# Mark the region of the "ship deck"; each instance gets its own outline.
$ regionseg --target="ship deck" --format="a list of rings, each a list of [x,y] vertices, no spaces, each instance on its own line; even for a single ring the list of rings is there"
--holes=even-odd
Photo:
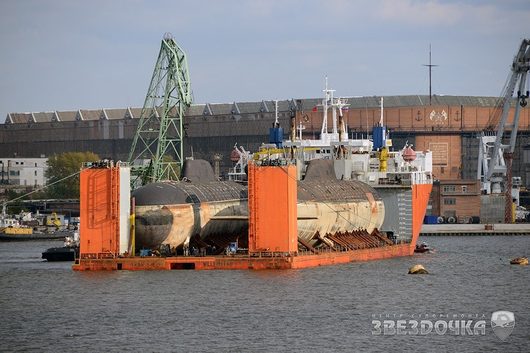
[[[222,255],[198,257],[199,256],[149,257],[127,257],[115,258],[77,259],[71,269],[79,271],[124,270],[242,270],[296,269],[339,264],[360,261],[368,261],[403,256],[409,256],[413,254],[413,247],[408,243],[353,250],[337,251],[328,250],[316,253],[306,252],[285,255],[270,253],[261,253],[249,255]]]

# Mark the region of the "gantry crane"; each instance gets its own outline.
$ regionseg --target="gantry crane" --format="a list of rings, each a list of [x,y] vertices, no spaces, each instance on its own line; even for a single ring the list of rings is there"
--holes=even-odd
[[[131,166],[133,185],[143,184],[165,180],[177,180],[184,161],[183,153],[183,120],[185,112],[192,102],[191,87],[186,56],[184,52],[178,45],[170,33],[166,33],[163,38],[159,54],[141,113],[140,119],[129,155],[128,161]]]
[[[492,130],[496,127],[494,135],[487,136],[483,131],[479,144],[478,177],[482,182],[482,192],[486,194],[495,193],[499,194],[504,192],[506,200],[505,222],[511,222],[512,218],[512,162],[520,116],[520,110],[527,105],[527,100],[529,96],[529,92],[525,90],[527,82],[527,75],[530,68],[530,39],[524,39],[521,44],[512,64],[510,75],[496,110],[500,114],[494,114],[487,127]],[[515,100],[515,111],[510,124],[508,124],[508,117],[510,109]],[[517,86],[517,96],[513,96]]]

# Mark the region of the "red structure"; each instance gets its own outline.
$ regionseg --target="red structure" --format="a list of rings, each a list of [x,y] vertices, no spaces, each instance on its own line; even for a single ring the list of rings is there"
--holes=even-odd
[[[129,219],[130,215],[130,204],[129,169],[120,166],[116,166],[110,161],[105,161],[85,169],[80,173],[80,259],[115,258],[129,251],[130,239]]]
[[[296,170],[295,165],[279,166],[257,166],[253,163],[249,163],[249,182],[248,186],[249,198],[249,253],[269,252],[294,254],[298,251],[297,210],[297,193]]]
[[[80,258],[113,257],[119,255],[119,209],[118,205],[119,193],[119,172],[118,168],[95,169],[89,168],[82,171],[80,177],[80,220],[80,233],[82,236],[80,239]]]

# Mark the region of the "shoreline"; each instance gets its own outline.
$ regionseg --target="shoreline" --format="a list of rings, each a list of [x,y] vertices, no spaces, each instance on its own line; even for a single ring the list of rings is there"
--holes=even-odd
[[[433,225],[427,224],[423,224],[420,232],[420,236],[496,236],[519,235],[530,235],[530,223],[516,223],[514,224],[439,224]]]

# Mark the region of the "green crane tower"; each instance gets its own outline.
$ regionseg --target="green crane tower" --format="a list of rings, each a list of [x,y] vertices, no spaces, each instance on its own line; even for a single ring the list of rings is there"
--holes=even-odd
[[[191,87],[186,56],[184,52],[178,45],[170,33],[166,33],[163,38],[160,50],[151,81],[140,116],[140,120],[134,138],[129,155],[128,161],[131,167],[133,185],[143,184],[165,180],[177,180],[184,161],[183,150],[183,122],[184,114],[192,102]]]

